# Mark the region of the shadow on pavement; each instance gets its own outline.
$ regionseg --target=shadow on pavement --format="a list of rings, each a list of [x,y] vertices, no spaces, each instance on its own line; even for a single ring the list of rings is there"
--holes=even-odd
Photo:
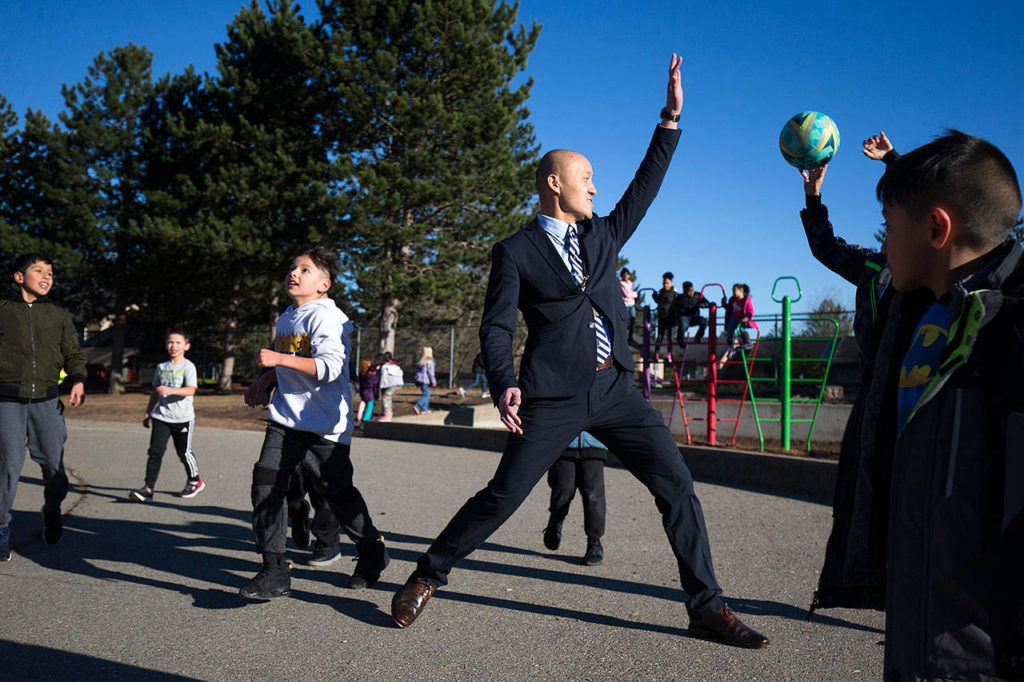
[[[3,676],[9,680],[52,679],[101,679],[105,680],[142,679],[164,682],[191,680],[195,678],[166,673],[132,665],[105,660],[91,656],[63,651],[58,649],[18,643],[0,639],[0,659],[3,663]]]
[[[58,546],[45,545],[39,535],[40,521],[38,512],[13,511],[12,546],[21,557],[52,570],[106,580],[125,582],[190,595],[196,608],[219,610],[240,608],[255,603],[242,599],[236,591],[257,569],[247,511],[211,505],[183,505],[169,495],[166,502],[159,498],[146,506],[187,511],[195,516],[185,523],[157,523],[127,518],[99,519],[66,514],[64,536]],[[502,576],[525,578],[662,599],[679,609],[680,627],[637,622],[621,617],[556,606],[462,593],[446,589],[439,590],[434,599],[457,601],[631,629],[637,629],[678,635],[685,632],[685,592],[680,588],[561,570],[470,558],[461,561],[458,569],[492,573],[499,582]],[[355,550],[351,543],[342,542],[343,563],[319,569],[304,565],[309,553],[291,550],[293,579],[314,581],[334,587],[325,594],[298,589],[294,580],[291,599],[329,606],[345,616],[379,627],[394,627],[389,614],[346,587]],[[806,609],[775,601],[726,597],[731,607],[739,613],[805,620]],[[419,558],[421,550],[396,547],[395,543],[426,547],[431,539],[383,530],[392,558],[413,563]],[[577,562],[579,558],[488,542],[478,550],[520,556],[543,557],[556,563]],[[107,498],[111,504],[139,505],[128,500],[121,489],[90,486],[77,488],[82,496]],[[879,633],[883,631],[819,613],[814,616],[818,624]],[[393,566],[374,589],[393,592],[403,584],[406,576],[395,575]],[[166,574],[181,576],[181,580],[165,580]]]

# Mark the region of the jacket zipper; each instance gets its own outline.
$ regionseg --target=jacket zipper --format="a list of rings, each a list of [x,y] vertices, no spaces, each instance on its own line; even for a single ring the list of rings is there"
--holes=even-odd
[[[28,319],[29,333],[32,375],[30,381],[30,392],[28,398],[30,404],[35,393],[35,385],[37,373],[36,351],[34,333],[34,324],[32,312],[32,304],[28,304]]]

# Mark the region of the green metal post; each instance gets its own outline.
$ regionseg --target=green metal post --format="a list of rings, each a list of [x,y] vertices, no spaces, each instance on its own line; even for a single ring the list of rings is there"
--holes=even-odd
[[[782,382],[781,391],[781,446],[784,451],[790,450],[791,405],[791,301],[789,296],[784,296],[782,303],[782,365],[781,378]]]

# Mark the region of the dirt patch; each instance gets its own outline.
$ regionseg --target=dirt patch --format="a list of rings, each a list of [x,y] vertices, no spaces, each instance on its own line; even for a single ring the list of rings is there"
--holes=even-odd
[[[246,430],[264,430],[266,409],[252,409],[243,404],[244,388],[228,393],[217,392],[209,389],[200,389],[195,399],[197,426]],[[124,394],[114,395],[99,393],[87,394],[85,404],[76,408],[66,407],[65,416],[71,420],[108,421],[141,424],[150,393],[149,387],[130,386]],[[839,443],[812,443],[812,451],[808,454],[804,442],[793,440],[794,449],[782,450],[779,441],[768,439],[764,452],[836,460],[839,455]],[[490,403],[490,399],[481,399],[477,390],[464,397],[459,395],[457,389],[438,388],[431,391],[431,404],[436,408],[473,405]],[[414,414],[412,407],[422,394],[418,388],[411,386],[400,389],[394,397],[394,416],[409,416]],[[728,439],[721,439],[717,446],[741,450],[760,452],[760,443],[755,439],[738,438],[735,444],[730,444]],[[381,414],[380,401],[375,404],[374,418]],[[705,440],[694,438],[693,445],[708,445]],[[680,445],[686,444],[685,439],[676,438]]]
[[[244,388],[228,393],[217,392],[209,389],[200,389],[195,398],[196,421],[198,426],[247,430],[263,430],[265,423],[265,409],[247,407],[244,403]],[[70,420],[107,421],[141,424],[150,394],[150,388],[142,386],[129,386],[125,393],[118,395],[99,393],[88,393],[84,404],[78,407],[66,407],[65,416]],[[482,404],[491,402],[476,396],[461,397],[456,389],[439,388],[431,390],[431,404],[439,407]],[[396,393],[394,401],[394,416],[414,415],[412,406],[421,396],[420,390],[415,387],[405,387]],[[379,416],[381,409],[379,400],[375,405],[374,416]]]

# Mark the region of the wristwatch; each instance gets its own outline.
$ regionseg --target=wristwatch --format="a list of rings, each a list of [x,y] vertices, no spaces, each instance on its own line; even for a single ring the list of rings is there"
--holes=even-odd
[[[667,106],[660,111],[660,116],[663,121],[667,121],[678,122],[680,119],[680,115],[671,113]]]

